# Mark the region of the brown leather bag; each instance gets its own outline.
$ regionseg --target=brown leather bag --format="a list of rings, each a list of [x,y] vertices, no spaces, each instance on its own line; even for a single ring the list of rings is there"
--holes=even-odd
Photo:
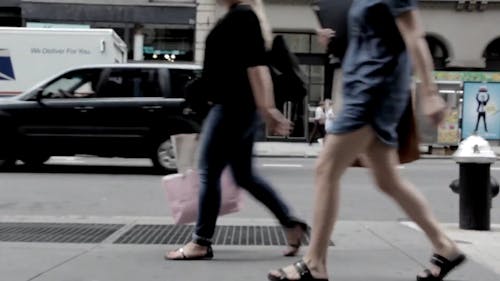
[[[418,132],[418,128],[415,116],[414,106],[411,98],[410,101],[401,119],[397,129],[398,134],[399,138],[399,146],[398,153],[401,164],[410,163],[420,159],[420,150],[419,148],[420,140]]]
[[[397,128],[398,138],[399,136],[398,147],[398,151],[399,159],[401,164],[410,163],[420,159],[419,141],[418,128],[415,116],[414,108],[413,103],[413,99],[410,100]],[[352,166],[355,167],[369,167],[368,163],[364,155],[360,155],[355,161]]]

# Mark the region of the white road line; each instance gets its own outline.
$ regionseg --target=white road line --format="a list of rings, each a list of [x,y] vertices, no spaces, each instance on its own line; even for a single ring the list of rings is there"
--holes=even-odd
[[[407,227],[417,231],[422,232],[422,229],[415,223],[411,221],[403,221],[399,223]]]
[[[397,169],[406,169],[406,167],[401,165],[397,167],[399,168]]]
[[[263,164],[262,167],[273,168],[303,168],[304,166],[300,164]]]

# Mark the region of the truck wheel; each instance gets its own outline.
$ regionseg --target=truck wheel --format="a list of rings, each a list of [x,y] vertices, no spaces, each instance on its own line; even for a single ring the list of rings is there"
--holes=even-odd
[[[39,167],[41,166],[50,159],[50,156],[42,155],[31,155],[21,158],[21,160],[25,166],[32,167]]]
[[[172,142],[169,137],[168,137],[157,143],[156,148],[151,158],[152,161],[155,168],[160,172],[168,173],[172,173],[177,171],[177,165],[173,146]]]

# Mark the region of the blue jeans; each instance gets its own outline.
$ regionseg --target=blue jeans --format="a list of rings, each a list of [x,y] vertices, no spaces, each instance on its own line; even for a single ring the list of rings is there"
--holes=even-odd
[[[200,156],[199,171],[200,175],[199,214],[193,239],[198,245],[208,246],[212,243],[211,239],[214,234],[221,201],[220,178],[223,170],[229,165],[236,183],[247,191],[269,209],[284,227],[293,227],[293,217],[290,216],[288,207],[268,183],[257,175],[253,167],[253,146],[258,123],[258,115],[254,112],[246,114],[236,113],[234,109],[229,109],[221,105],[216,105],[211,110],[204,124],[200,141]]]

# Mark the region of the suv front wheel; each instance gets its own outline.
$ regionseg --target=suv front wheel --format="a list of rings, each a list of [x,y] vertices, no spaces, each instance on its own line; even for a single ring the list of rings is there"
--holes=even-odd
[[[15,164],[16,160],[14,158],[6,157],[2,157],[4,156],[0,157],[0,170],[6,170],[13,167]]]
[[[176,172],[177,166],[175,154],[173,144],[169,136],[161,141],[157,143],[155,151],[151,158],[155,168],[159,171],[167,173],[171,173]]]

